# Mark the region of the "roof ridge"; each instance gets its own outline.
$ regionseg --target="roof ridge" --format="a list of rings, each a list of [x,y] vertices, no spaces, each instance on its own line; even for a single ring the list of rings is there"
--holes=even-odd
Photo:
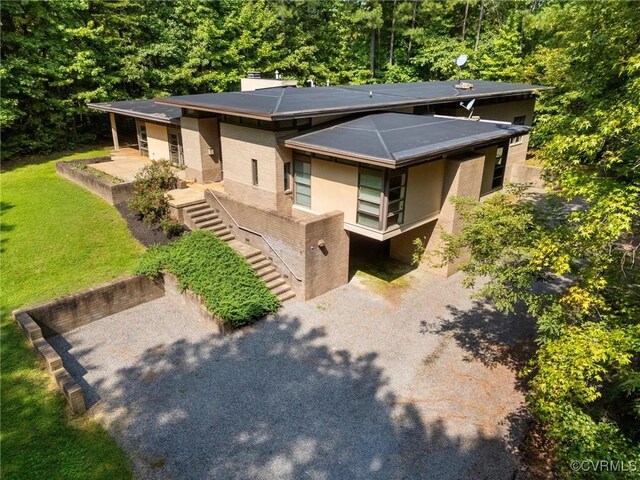
[[[277,112],[284,95],[286,88],[282,88],[282,90],[279,97],[277,102],[275,106],[271,111],[272,114]]]

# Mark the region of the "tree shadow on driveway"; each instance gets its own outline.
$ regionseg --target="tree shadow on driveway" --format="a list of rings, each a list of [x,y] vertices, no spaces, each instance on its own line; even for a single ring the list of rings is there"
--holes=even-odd
[[[449,435],[443,421],[426,421],[415,405],[399,402],[388,386],[388,378],[378,365],[376,352],[356,354],[343,350],[334,350],[324,342],[325,333],[322,328],[307,328],[297,317],[275,316],[225,338],[208,334],[198,341],[179,340],[147,349],[131,367],[119,369],[115,376],[94,385],[102,399],[95,409],[110,425],[110,431],[132,457],[137,476],[145,478],[288,479],[404,479],[513,478],[516,466],[502,438],[480,435],[472,440]],[[91,362],[90,350],[83,361]]]

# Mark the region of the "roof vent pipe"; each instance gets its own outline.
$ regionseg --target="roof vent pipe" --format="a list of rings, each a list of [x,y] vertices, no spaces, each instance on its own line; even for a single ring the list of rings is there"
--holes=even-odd
[[[308,81],[307,79],[307,83],[311,86],[309,87],[313,88],[315,87],[315,83],[313,79],[309,79]]]
[[[275,78],[276,80],[280,80],[280,73],[277,69],[275,72]]]

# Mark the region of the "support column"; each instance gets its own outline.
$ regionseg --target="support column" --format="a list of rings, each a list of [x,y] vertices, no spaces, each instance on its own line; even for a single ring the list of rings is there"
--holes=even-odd
[[[109,113],[110,120],[111,126],[112,137],[113,139],[114,150],[119,150],[119,143],[115,114],[113,113]]]
[[[438,219],[432,232],[427,241],[426,252],[441,249],[443,245],[442,233],[455,234],[460,233],[463,221],[457,209],[450,200],[454,197],[465,197],[479,200],[480,196],[485,159],[484,155],[473,154],[462,158],[454,158],[446,160],[443,184],[441,207]],[[436,267],[428,261],[423,263],[422,267],[436,274],[447,277],[459,270],[460,266],[467,258],[463,255],[453,263],[440,267]]]
[[[218,120],[214,118],[200,118],[184,116],[181,119],[181,131],[184,161],[186,169],[186,176],[188,180],[195,180],[201,183],[222,181],[222,171],[220,151],[220,137]]]

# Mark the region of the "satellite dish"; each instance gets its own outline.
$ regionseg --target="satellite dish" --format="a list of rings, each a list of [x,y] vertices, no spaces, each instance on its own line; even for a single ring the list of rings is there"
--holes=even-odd
[[[475,103],[475,99],[473,99],[465,105],[464,102],[460,102],[460,105],[467,110],[470,111],[472,110]]]
[[[460,67],[464,65],[467,61],[468,57],[466,54],[461,54],[461,55],[457,57],[456,62],[457,66]]]

